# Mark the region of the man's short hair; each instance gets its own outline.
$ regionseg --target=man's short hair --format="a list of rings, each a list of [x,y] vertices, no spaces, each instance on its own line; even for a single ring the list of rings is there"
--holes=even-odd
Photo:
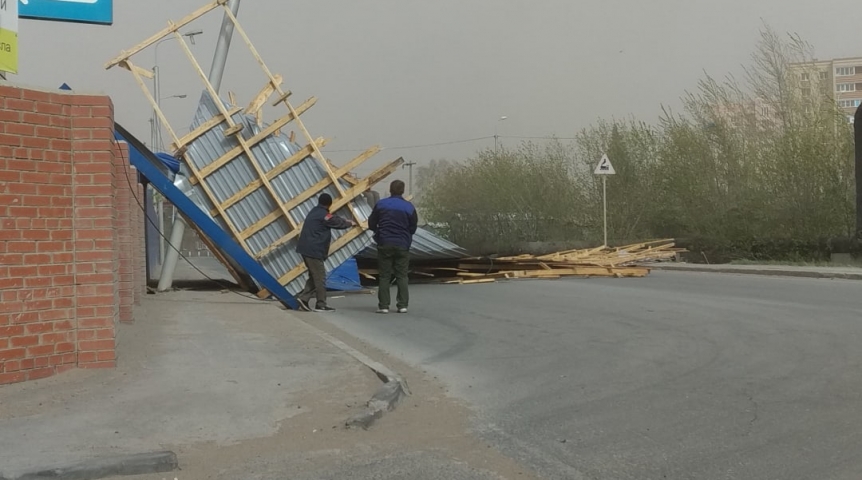
[[[394,196],[400,196],[404,194],[405,190],[405,183],[400,180],[396,180],[390,183],[390,194]]]
[[[332,198],[329,194],[325,193],[324,193],[319,196],[318,203],[323,206],[328,207],[332,205]]]

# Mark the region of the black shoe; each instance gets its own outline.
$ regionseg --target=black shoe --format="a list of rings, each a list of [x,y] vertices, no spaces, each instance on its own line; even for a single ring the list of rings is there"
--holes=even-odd
[[[296,300],[299,306],[299,309],[303,311],[310,312],[312,311],[307,302],[301,299],[297,298],[296,299]]]
[[[328,306],[321,306],[323,307],[316,306],[314,311],[317,312],[335,312],[336,310],[335,308]]]

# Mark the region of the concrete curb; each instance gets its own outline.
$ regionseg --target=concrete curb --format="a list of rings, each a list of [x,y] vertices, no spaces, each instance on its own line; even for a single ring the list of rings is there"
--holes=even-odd
[[[12,477],[6,477],[0,476],[0,480],[42,480],[46,479],[59,480],[93,480],[113,476],[135,475],[170,472],[178,469],[178,462],[176,454],[170,451],[117,456],[109,458],[96,459],[65,467],[39,470]]]
[[[319,329],[313,325],[303,321],[308,326],[314,330],[319,336],[337,348],[343,351],[371,369],[384,383],[368,402],[366,410],[348,419],[345,423],[346,428],[358,428],[368,429],[386,412],[393,411],[401,400],[405,397],[411,395],[409,388],[405,379],[384,365],[373,360],[364,354]]]
[[[647,267],[656,270],[683,272],[712,273],[735,274],[771,276],[779,276],[803,278],[831,279],[862,280],[862,273],[829,272],[819,271],[805,271],[789,270],[767,269],[742,269],[731,267],[688,267],[651,265]]]

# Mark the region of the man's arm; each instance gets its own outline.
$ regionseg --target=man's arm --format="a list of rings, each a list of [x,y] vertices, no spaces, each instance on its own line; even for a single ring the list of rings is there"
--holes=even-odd
[[[368,219],[368,225],[370,231],[376,232],[377,230],[379,218],[379,210],[376,204],[372,210],[372,212]]]
[[[418,213],[415,207],[409,219],[409,227],[411,235],[415,234],[417,230],[418,226]]]
[[[351,227],[355,225],[355,222],[347,220],[339,216],[331,214],[327,214],[325,218],[324,223],[328,228],[333,229],[346,229]]]

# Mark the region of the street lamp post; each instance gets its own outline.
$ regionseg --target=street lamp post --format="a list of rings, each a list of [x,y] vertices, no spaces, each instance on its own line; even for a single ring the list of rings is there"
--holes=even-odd
[[[506,116],[501,116],[495,124],[494,143],[494,147],[495,155],[497,155],[498,151],[498,127],[500,122],[503,121],[507,120],[509,118]]]
[[[172,36],[161,40],[157,42],[154,48],[155,54],[154,65],[153,69],[154,95],[159,109],[161,109],[161,93],[159,71],[158,51],[159,47],[163,42],[177,39]],[[161,125],[159,117],[155,109],[153,112],[153,121],[155,134],[153,140],[153,150],[164,148],[163,147],[161,132]],[[203,30],[196,30],[194,31],[185,33],[181,35],[187,37],[194,46],[195,43],[195,36],[203,34]],[[179,96],[166,97],[169,98],[174,98]]]

